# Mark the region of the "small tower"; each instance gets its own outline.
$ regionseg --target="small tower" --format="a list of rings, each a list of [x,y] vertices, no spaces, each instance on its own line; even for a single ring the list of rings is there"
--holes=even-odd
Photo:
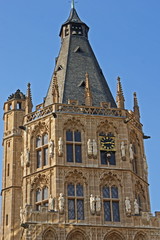
[[[133,106],[134,113],[137,119],[140,120],[140,113],[138,104],[137,95],[135,91],[133,95],[134,95],[134,108]]]
[[[85,105],[88,106],[92,106],[92,94],[90,88],[89,75],[87,72],[86,74],[85,89]]]
[[[123,109],[125,108],[124,103],[125,101],[122,88],[120,76],[119,78],[118,76],[117,81],[118,81],[117,86],[117,98],[116,96],[117,107]]]
[[[24,94],[18,89],[14,94],[10,95],[7,101],[4,105],[4,129],[3,146],[5,150],[4,153],[3,175],[2,198],[2,217],[3,221],[2,228],[2,236],[13,236],[7,239],[13,239],[15,235],[20,238],[20,231],[18,234],[20,224],[19,215],[19,210],[21,205],[22,199],[21,185],[22,183],[22,173],[20,161],[21,152],[23,151],[23,142],[22,133],[18,126],[23,125],[23,120],[25,113],[25,104],[26,98]]]
[[[54,73],[53,82],[52,93],[53,99],[53,103],[58,103],[59,101],[59,91],[57,79],[57,73],[56,72]]]
[[[33,105],[32,102],[31,87],[30,89],[31,84],[29,82],[27,86],[26,102],[26,108],[25,109],[27,115],[29,113],[32,112]]]

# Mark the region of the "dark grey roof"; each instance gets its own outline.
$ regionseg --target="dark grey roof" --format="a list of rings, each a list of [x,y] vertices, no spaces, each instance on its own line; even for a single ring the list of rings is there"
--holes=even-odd
[[[60,51],[55,68],[55,70],[57,73],[57,78],[59,87],[60,103],[64,103],[67,104],[69,99],[74,100],[78,100],[79,105],[85,105],[85,88],[83,83],[85,80],[85,76],[88,72],[90,81],[90,85],[93,101],[93,106],[100,106],[100,102],[110,102],[112,107],[116,107],[116,104],[107,83],[100,67],[91,47],[88,40],[85,36],[74,35],[70,34],[63,39]],[[52,79],[45,100],[45,106],[52,104]],[[71,21],[73,18],[73,16],[77,18],[80,24],[81,21],[76,13],[75,9],[72,9],[68,21]]]
[[[24,94],[18,89],[17,91],[9,96],[7,100],[8,101],[12,99],[25,99],[26,98]]]

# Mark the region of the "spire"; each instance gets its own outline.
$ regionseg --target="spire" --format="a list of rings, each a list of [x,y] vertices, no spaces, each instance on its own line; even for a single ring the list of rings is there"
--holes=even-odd
[[[31,112],[32,112],[33,105],[32,102],[31,88],[31,84],[29,82],[27,86],[26,101],[26,110],[25,108],[26,114],[27,114]]]
[[[88,106],[92,106],[92,94],[90,88],[89,75],[90,74],[86,73],[85,88],[85,105]]]
[[[110,103],[111,107],[116,108],[117,106],[108,85],[90,44],[88,40],[88,32],[89,28],[79,17],[75,8],[72,8],[68,20],[62,25],[60,33],[61,40],[61,48],[56,63],[55,69],[59,87],[58,92],[56,89],[53,81],[56,81],[52,77],[50,84],[45,100],[44,105],[47,106],[53,103],[53,97],[55,98],[55,92],[53,96],[53,90],[57,92],[57,97],[59,97],[59,103],[68,104],[68,100],[77,100],[79,105],[86,105],[86,94],[87,96],[87,104],[91,104],[91,102],[93,106],[101,106],[101,102],[105,102]],[[91,85],[92,95],[91,97],[90,87],[85,89],[84,78],[87,71],[90,79],[89,87]],[[72,4],[75,2],[73,0]],[[88,77],[85,78],[88,79]]]
[[[116,96],[117,107],[123,109],[125,108],[124,103],[125,101],[122,88],[120,76],[119,78],[118,76],[117,81],[118,81],[117,86],[117,98]]]
[[[134,108],[133,108],[135,115],[138,120],[140,119],[140,113],[138,104],[137,95],[135,91],[134,93]]]
[[[71,2],[71,9],[75,9],[75,1],[73,0]]]
[[[53,99],[53,103],[58,103],[59,101],[59,91],[57,78],[57,74],[55,71],[53,79],[52,93]]]

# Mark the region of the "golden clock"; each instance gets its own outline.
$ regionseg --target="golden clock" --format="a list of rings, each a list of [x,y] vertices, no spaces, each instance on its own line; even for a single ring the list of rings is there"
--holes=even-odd
[[[113,152],[111,151],[116,151],[115,146],[115,137],[111,136],[99,136],[100,144],[100,150],[103,151],[108,151]]]

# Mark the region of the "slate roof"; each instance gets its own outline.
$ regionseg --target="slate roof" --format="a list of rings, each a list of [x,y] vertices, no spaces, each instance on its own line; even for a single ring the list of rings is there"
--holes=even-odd
[[[93,106],[100,106],[100,102],[110,102],[112,107],[116,107],[116,104],[100,67],[92,49],[89,42],[87,37],[83,35],[82,36],[69,34],[69,35],[63,38],[61,47],[59,55],[56,63],[55,70],[53,70],[57,72],[57,78],[59,87],[60,103],[64,103],[67,104],[69,99],[72,100],[78,100],[79,105],[85,105],[85,84],[84,86],[86,72],[87,74],[88,72],[90,81],[90,86],[92,94],[93,102]],[[61,34],[63,27],[67,24],[74,22],[85,25],[86,28],[89,29],[87,25],[81,21],[75,9],[73,8],[68,19],[62,26],[60,33]],[[45,106],[52,104],[53,99],[52,94],[52,84],[53,78],[52,78],[45,101]]]

